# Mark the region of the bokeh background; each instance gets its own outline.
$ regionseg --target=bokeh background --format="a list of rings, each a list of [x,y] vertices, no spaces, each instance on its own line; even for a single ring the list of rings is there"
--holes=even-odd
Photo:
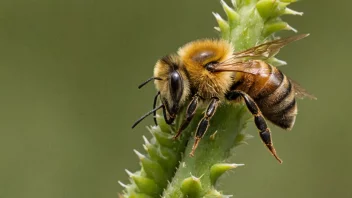
[[[142,150],[142,135],[150,136],[143,125],[153,124],[149,118],[134,130],[129,127],[139,116],[150,109],[155,90],[151,84],[141,90],[136,89],[138,84],[152,75],[153,66],[157,59],[168,53],[176,51],[178,47],[189,41],[200,38],[218,36],[213,28],[216,23],[210,11],[222,12],[219,0],[138,1],[76,0],[1,0],[0,5],[0,198],[74,198],[78,197],[93,198],[114,198],[122,189],[116,181],[129,182],[124,169],[135,170],[139,169],[138,161],[132,150]],[[299,100],[299,115],[294,128],[290,133],[273,126],[275,145],[284,161],[282,166],[274,160],[263,146],[252,123],[247,131],[256,137],[249,141],[249,146],[239,147],[232,161],[247,164],[222,180],[224,192],[242,198],[264,197],[309,198],[313,197],[326,198],[334,197],[345,198],[352,197],[351,178],[352,174],[351,85],[352,72],[351,59],[351,2],[323,0],[319,1],[305,0],[294,4],[291,8],[305,12],[303,17],[286,16],[285,20],[302,33],[311,33],[310,37],[287,47],[278,56],[290,64],[280,69],[318,97],[317,101]]]

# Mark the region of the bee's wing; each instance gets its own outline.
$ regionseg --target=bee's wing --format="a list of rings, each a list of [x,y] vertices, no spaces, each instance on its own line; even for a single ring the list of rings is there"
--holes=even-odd
[[[244,61],[239,61],[232,63],[220,63],[213,68],[212,72],[227,72],[225,71],[240,72],[247,73],[255,75],[268,75],[270,74],[270,70],[266,67],[262,67],[261,62],[263,61],[257,60],[242,60]]]
[[[262,44],[246,50],[239,52],[235,52],[233,55],[233,59],[245,58],[256,59],[267,59],[277,54],[281,48],[294,41],[296,41],[304,38],[310,35],[308,34],[299,34],[301,35],[297,35],[281,39],[279,39]]]
[[[309,93],[302,87],[296,82],[293,80],[289,78],[289,80],[293,86],[296,96],[296,97],[301,99],[303,98],[307,98],[316,100],[317,98],[313,95]]]
[[[212,72],[240,72],[247,73],[255,75],[267,76],[271,74],[270,73],[271,71],[267,68],[269,67],[264,67],[260,64],[264,61],[256,60],[249,60],[245,61],[236,61],[238,62],[227,64],[221,63],[215,66]],[[302,98],[317,99],[315,96],[309,93],[296,82],[293,80],[289,78],[289,80],[293,86],[295,93],[296,97],[298,98]]]

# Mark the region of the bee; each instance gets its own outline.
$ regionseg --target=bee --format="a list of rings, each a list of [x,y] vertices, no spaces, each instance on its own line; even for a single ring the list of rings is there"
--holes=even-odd
[[[177,53],[168,55],[157,61],[154,70],[154,76],[139,86],[139,88],[153,80],[158,91],[154,99],[154,109],[143,116],[134,124],[132,128],[150,114],[154,114],[154,122],[157,109],[162,109],[164,118],[167,124],[172,124],[182,107],[187,106],[185,117],[174,138],[178,138],[190,123],[201,103],[207,106],[203,117],[199,122],[195,134],[195,141],[190,155],[193,156],[199,142],[206,132],[219,104],[229,102],[244,102],[249,111],[254,117],[255,124],[259,131],[260,138],[275,158],[282,164],[282,160],[278,156],[273,144],[270,130],[267,125],[266,119],[283,129],[290,130],[294,125],[297,113],[296,98],[310,97],[315,98],[295,82],[282,73],[279,69],[269,64],[267,60],[277,54],[281,48],[292,42],[305,38],[309,34],[302,34],[268,42],[240,52],[235,52],[232,44],[224,40],[211,40],[207,39],[190,42],[179,49]],[[160,96],[161,106],[156,107],[157,100]]]

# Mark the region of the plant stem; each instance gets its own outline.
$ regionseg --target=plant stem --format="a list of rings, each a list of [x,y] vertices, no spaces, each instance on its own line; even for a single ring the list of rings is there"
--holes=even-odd
[[[203,191],[199,194],[202,196],[211,193],[213,189],[210,175],[211,173],[210,169],[214,164],[223,163],[230,156],[232,148],[243,140],[243,133],[238,137],[239,135],[245,127],[249,116],[245,107],[239,104],[237,105],[224,104],[217,109],[217,114],[212,119],[207,134],[202,139],[195,153],[194,157],[189,156],[194,140],[193,138],[188,142],[184,157],[171,182],[168,187],[164,192],[164,197],[171,198],[182,197],[182,192],[180,191],[182,183],[186,178],[193,176],[200,179],[200,181]],[[198,121],[202,118],[202,114],[198,114],[191,127],[193,130],[196,129]]]

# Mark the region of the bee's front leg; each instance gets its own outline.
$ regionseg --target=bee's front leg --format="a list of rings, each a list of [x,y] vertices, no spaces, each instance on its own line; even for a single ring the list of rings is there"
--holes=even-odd
[[[192,156],[194,156],[194,153],[196,149],[198,146],[199,142],[206,132],[209,126],[210,119],[213,117],[217,109],[219,102],[219,98],[213,97],[215,98],[212,98],[208,106],[203,118],[201,120],[198,125],[195,136],[195,141],[193,145],[192,150],[190,154]]]
[[[184,129],[186,129],[189,124],[193,118],[194,116],[198,105],[199,97],[198,95],[194,95],[192,99],[187,108],[186,112],[186,116],[179,129],[178,130],[177,134],[174,137],[174,139],[178,138],[181,134]]]
[[[158,91],[154,98],[153,105],[153,109],[155,109],[156,108],[157,100],[160,95],[160,91]],[[156,126],[158,125],[156,115],[156,110],[153,114],[153,119]]]

